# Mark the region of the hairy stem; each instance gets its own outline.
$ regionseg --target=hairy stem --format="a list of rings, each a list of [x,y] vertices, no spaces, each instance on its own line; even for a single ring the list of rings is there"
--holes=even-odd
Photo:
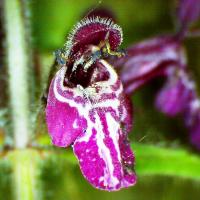
[[[35,150],[28,149],[24,150],[20,150],[10,151],[7,157],[11,160],[13,168],[13,187],[15,192],[14,193],[14,199],[19,200],[38,200],[40,199],[40,195],[39,191],[40,191],[38,182],[37,173],[39,160],[41,159],[38,152]]]
[[[25,31],[25,27],[22,12],[22,1],[18,0],[4,0],[4,16],[5,20],[6,42],[7,57],[8,73],[9,76],[8,81],[9,85],[10,105],[11,109],[14,138],[15,148],[25,148],[28,143],[30,135],[29,112],[29,94],[28,87],[29,89],[28,82],[28,67],[27,65],[29,60],[27,51],[27,47]]]

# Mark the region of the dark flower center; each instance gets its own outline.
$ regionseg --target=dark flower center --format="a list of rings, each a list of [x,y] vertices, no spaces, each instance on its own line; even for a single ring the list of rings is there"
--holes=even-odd
[[[80,85],[85,88],[89,86],[90,85],[90,81],[95,67],[95,65],[93,65],[86,71],[84,71],[84,66],[80,64],[78,65],[76,70],[72,72],[72,68],[74,67],[68,67],[65,77],[64,85],[72,88],[78,86],[76,85]]]
[[[67,68],[64,81],[64,85],[71,88],[76,87],[80,84],[84,89],[96,81],[108,80],[108,74],[105,69],[98,61],[101,59],[105,59],[109,56],[121,56],[122,52],[118,52],[118,48],[122,41],[122,31],[120,27],[114,23],[111,19],[96,17],[91,18],[87,18],[81,21],[77,24],[69,35],[68,40],[63,49],[56,52],[57,60],[60,65],[65,65]]]

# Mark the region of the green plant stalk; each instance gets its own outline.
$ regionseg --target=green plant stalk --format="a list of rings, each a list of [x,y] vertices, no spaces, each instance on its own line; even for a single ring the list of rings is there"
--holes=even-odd
[[[11,158],[12,163],[13,175],[12,173],[13,183],[14,195],[13,199],[20,200],[31,200],[38,199],[38,188],[36,185],[37,180],[36,176],[37,168],[36,163],[36,158],[39,158],[37,152],[33,150],[27,150],[26,148],[30,139],[30,129],[31,125],[30,120],[30,91],[29,93],[30,85],[29,72],[30,62],[32,62],[28,48],[28,42],[27,40],[29,36],[26,28],[25,27],[25,22],[23,10],[24,7],[22,7],[25,2],[20,0],[4,0],[4,16],[5,22],[6,44],[7,57],[9,93],[13,130],[14,139],[14,143],[16,150],[10,152],[8,156]],[[31,77],[34,75],[30,73]]]
[[[27,149],[23,149],[25,150],[16,150],[9,152],[8,157],[12,164],[13,170],[13,181],[14,195],[15,195],[13,199],[18,200],[39,200],[40,198],[40,186],[38,181],[37,180],[37,174],[38,164],[41,159],[39,153],[35,150]]]
[[[14,138],[15,147],[21,149],[26,147],[28,143],[30,135],[29,110],[29,99],[28,82],[29,84],[28,77],[28,65],[29,57],[28,59],[29,54],[27,52],[28,47],[27,46],[25,36],[25,27],[23,19],[22,10],[22,1],[18,0],[4,0],[4,17],[5,21],[6,43],[7,56],[8,74],[9,76],[8,81],[9,85],[10,105],[11,109]]]

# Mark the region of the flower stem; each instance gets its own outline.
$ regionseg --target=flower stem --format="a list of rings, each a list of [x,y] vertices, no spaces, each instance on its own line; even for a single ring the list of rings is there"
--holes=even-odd
[[[40,160],[41,159],[39,153],[35,150],[29,149],[26,149],[22,150],[18,150],[10,151],[8,155],[8,157],[12,163],[13,169],[13,188],[15,192],[14,193],[14,199],[19,200],[37,200],[41,199],[40,196],[40,187],[37,175],[39,174],[37,172],[38,168],[38,164]]]
[[[28,50],[26,41],[25,36],[25,27],[22,12],[22,1],[18,0],[4,0],[4,15],[5,21],[6,43],[7,56],[8,74],[9,76],[8,81],[9,85],[10,105],[11,109],[14,138],[15,148],[25,148],[28,143],[30,135],[29,112],[29,94],[28,87],[29,89],[28,82],[28,62],[29,60],[27,50]]]

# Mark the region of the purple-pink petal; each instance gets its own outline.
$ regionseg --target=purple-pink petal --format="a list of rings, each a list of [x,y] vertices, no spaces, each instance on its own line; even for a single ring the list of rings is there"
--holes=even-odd
[[[103,60],[103,64],[108,69],[110,78],[106,81],[102,81],[98,82],[98,92],[95,96],[91,96],[91,101],[96,103],[89,109],[88,115],[86,116],[88,124],[86,131],[79,136],[75,141],[73,146],[74,152],[78,159],[80,164],[81,170],[86,179],[95,187],[100,189],[112,191],[133,185],[136,183],[136,176],[133,170],[134,166],[134,157],[127,138],[127,134],[131,127],[132,122],[131,119],[131,108],[123,92],[122,85],[113,69]],[[96,83],[90,86],[92,89],[97,87]],[[108,95],[113,93],[116,95]]]
[[[76,106],[76,103],[78,107],[78,98],[75,98],[76,94],[72,91],[65,87],[64,89],[63,84],[64,73],[64,68],[62,68],[56,75],[54,79],[52,81],[49,90],[46,111],[46,119],[47,123],[48,131],[52,139],[52,143],[57,146],[62,147],[66,147],[72,144],[78,136],[79,135],[86,129],[87,123],[85,119],[83,117],[78,111],[78,110]],[[79,99],[80,103],[82,103],[83,99]]]
[[[197,20],[200,16],[200,0],[179,0],[179,3],[177,13],[178,18],[181,30],[181,31],[185,31],[185,30],[189,25]]]
[[[79,160],[81,170],[86,179],[95,187],[100,189],[107,190],[111,191],[116,190],[136,184],[136,176],[133,170],[134,164],[134,157],[130,145],[126,139],[123,139],[123,133],[117,123],[108,112],[100,118],[98,113],[95,120],[97,125],[90,131],[92,132],[87,132],[77,139],[74,145],[74,152]]]
[[[134,92],[135,89],[149,80],[159,75],[165,75],[165,69],[170,66],[175,65],[181,68],[185,68],[185,57],[182,49],[179,42],[174,37],[170,36],[163,36],[151,39],[132,46],[127,49],[127,56],[118,60],[118,61],[114,63],[120,71],[120,76],[125,88],[125,91],[128,93]]]
[[[190,133],[190,138],[191,144],[193,144],[196,149],[200,150],[200,111],[199,111],[196,121],[195,125],[191,128]]]
[[[156,98],[156,100],[155,104],[157,108],[157,109],[166,114],[169,116],[174,116],[183,112],[184,112],[186,108],[187,108],[191,98],[193,92],[194,86],[193,82],[187,77],[187,74],[179,70],[179,72],[176,72],[176,70],[172,69],[173,73],[170,73],[167,81],[164,86],[158,94]],[[175,73],[174,75],[174,71],[175,71],[176,75]]]
[[[128,141],[127,140],[127,135],[123,132],[118,118],[120,116],[113,116],[112,109],[99,108],[93,112],[95,120],[91,129],[88,128],[85,134],[82,134],[75,142],[73,148],[74,148],[74,152],[79,160],[82,172],[85,177],[93,186],[97,188],[111,191],[112,190],[118,190],[124,187],[128,187],[135,184],[136,180],[135,174],[133,170],[134,164],[134,157]]]
[[[190,102],[187,109],[184,114],[185,123],[187,127],[189,130],[190,134],[189,136],[191,144],[193,144],[196,149],[199,150],[200,150],[200,101],[196,95],[196,94],[195,90],[194,93],[193,97]]]
[[[136,176],[134,172],[134,157],[128,139],[128,133],[132,127],[132,111],[131,104],[124,93],[122,84],[113,68],[105,60],[100,60],[95,64],[99,67],[94,71],[91,83],[86,89],[79,85],[71,88],[64,85],[65,80],[66,68],[65,66],[58,71],[50,86],[46,111],[46,116],[49,133],[51,136],[53,144],[57,146],[64,147],[72,144],[75,154],[79,161],[81,170],[86,179],[95,187],[100,189],[112,191],[133,185],[136,183]],[[102,72],[102,76],[98,75]]]

